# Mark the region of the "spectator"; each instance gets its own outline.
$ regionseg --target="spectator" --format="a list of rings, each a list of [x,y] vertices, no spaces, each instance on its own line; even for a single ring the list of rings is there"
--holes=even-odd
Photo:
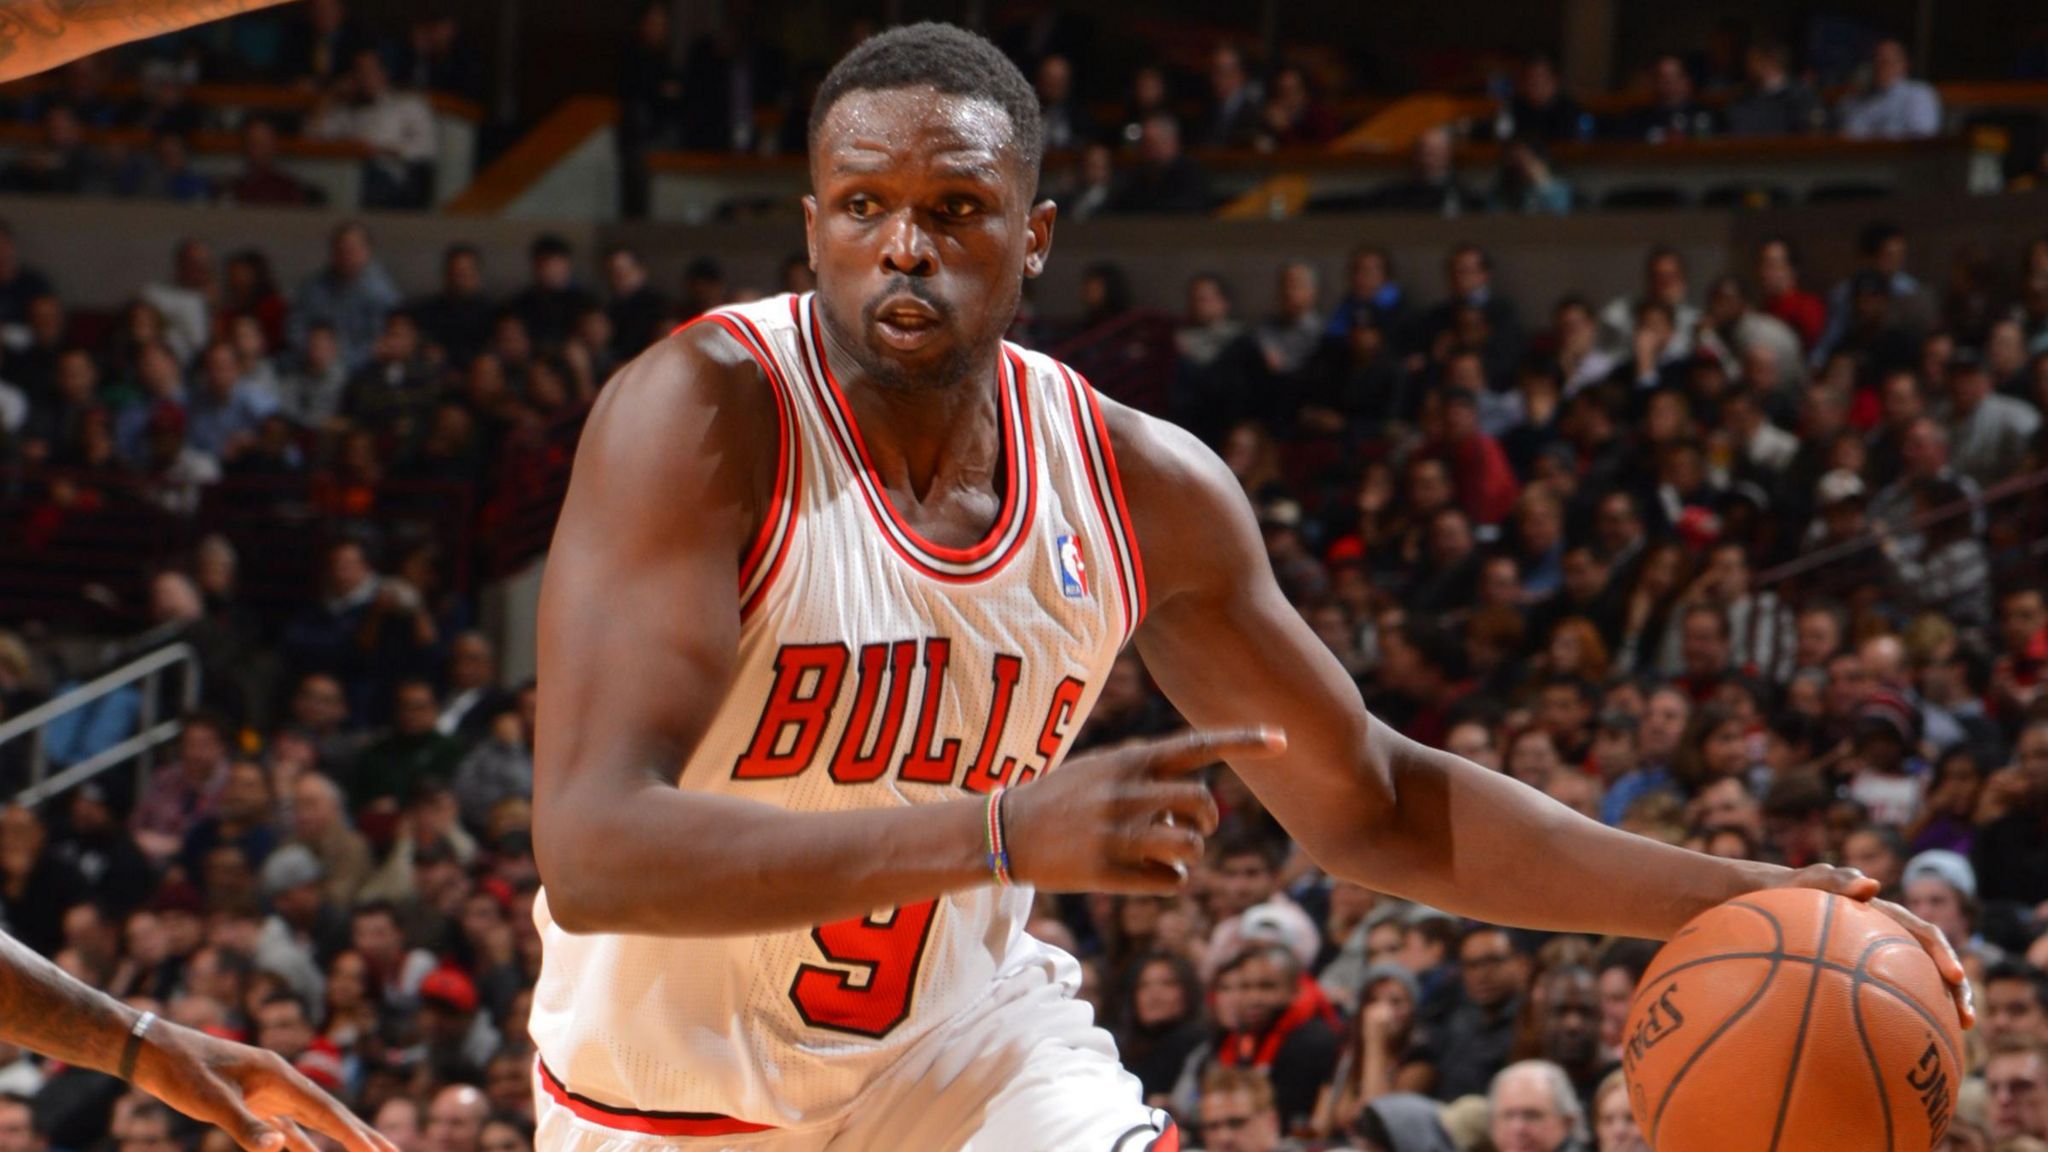
[[[1459,943],[1457,955],[1463,990],[1463,1001],[1450,1012],[1434,1045],[1434,1061],[1439,1071],[1435,1096],[1446,1101],[1484,1091],[1495,1075],[1507,1065],[1527,978],[1525,960],[1515,951],[1507,930],[1481,925],[1466,932]]]
[[[1771,136],[1796,135],[1817,131],[1825,125],[1826,112],[1812,89],[1790,73],[1788,49],[1780,43],[1764,41],[1749,47],[1746,60],[1748,84],[1740,96],[1727,107],[1728,132],[1736,136]]]
[[[1283,1152],[1281,1116],[1276,1106],[1275,1092],[1267,1077],[1257,1069],[1219,1065],[1210,1069],[1202,1079],[1199,1128],[1204,1152]]]
[[[0,220],[0,327],[23,325],[30,320],[30,304],[39,299],[56,300],[51,282],[41,271],[21,262],[14,230],[5,222]]]
[[[2041,423],[2040,414],[2027,402],[1994,392],[1987,366],[1973,353],[1959,350],[1950,360],[1947,375],[1947,398],[1936,410],[1946,426],[1954,469],[1984,487],[2017,472]]]
[[[1319,1090],[1330,1081],[1339,1053],[1336,1013],[1317,984],[1304,973],[1297,955],[1285,945],[1268,943],[1249,947],[1217,973],[1236,972],[1240,990],[1235,1026],[1226,1033],[1218,1049],[1223,1065],[1263,1069],[1272,1083],[1276,1108],[1289,1132],[1310,1120]]]
[[[1447,128],[1435,127],[1423,131],[1417,138],[1409,174],[1404,179],[1381,186],[1367,196],[1365,206],[1368,210],[1428,213],[1452,218],[1479,209],[1484,201],[1462,184],[1456,173],[1452,138]]]
[[[452,95],[479,102],[484,99],[482,56],[474,47],[463,42],[456,17],[445,13],[419,13],[412,16],[405,41],[398,47],[394,69],[396,83],[405,88]]]
[[[1990,1102],[1988,1131],[2000,1148],[2021,1148],[2023,1140],[2048,1141],[2048,1050],[2039,1045],[2029,1045],[1992,1053],[1982,1075]]]
[[[228,734],[220,720],[204,713],[185,716],[177,739],[175,761],[155,771],[139,798],[132,821],[138,846],[154,861],[161,863],[180,851],[187,837],[200,822],[214,815],[229,778]]]
[[[1592,119],[1562,87],[1555,60],[1547,55],[1538,52],[1525,59],[1517,75],[1514,94],[1495,126],[1496,135],[1503,140],[1521,140],[1544,144],[1583,139],[1589,134]]]
[[[1843,99],[1836,109],[1842,135],[1850,139],[1915,139],[1935,136],[1941,131],[1942,109],[1939,95],[1930,84],[1910,78],[1908,54],[1903,43],[1896,39],[1884,39],[1875,46],[1870,59],[1867,86]]]
[[[489,1115],[489,1102],[479,1090],[466,1084],[453,1084],[441,1089],[434,1097],[429,1109],[425,1137],[425,1152],[480,1152],[480,1139],[483,1126]]]
[[[390,734],[366,747],[357,760],[348,784],[352,806],[359,811],[372,807],[393,805],[407,795],[418,781],[436,781],[445,786],[452,779],[462,745],[434,729],[439,709],[432,686],[421,679],[400,682],[395,693],[394,722]]]
[[[148,157],[135,157],[121,177],[121,191],[125,196],[185,203],[206,203],[215,199],[216,189],[212,181],[192,168],[188,142],[183,135],[172,131],[160,131],[155,137]]]
[[[1254,143],[1259,129],[1259,117],[1262,95],[1259,85],[1248,77],[1243,58],[1236,48],[1228,44],[1220,44],[1211,52],[1209,66],[1209,107],[1197,138],[1200,146],[1210,148],[1248,148]]]
[[[1445,271],[1448,296],[1423,315],[1412,340],[1409,364],[1412,371],[1426,366],[1424,351],[1433,347],[1449,333],[1455,334],[1461,308],[1475,308],[1483,318],[1488,336],[1481,351],[1488,382],[1507,379],[1522,355],[1524,338],[1518,311],[1511,300],[1494,289],[1492,257],[1475,244],[1460,244],[1446,256]]]
[[[1294,947],[1297,965],[1312,961],[1320,938],[1313,920],[1279,889],[1278,864],[1269,848],[1245,830],[1219,841],[1214,852],[1216,885],[1211,897],[1217,923],[1210,936],[1207,954],[1214,967],[1238,957],[1250,939],[1246,915],[1256,907],[1262,918],[1278,925],[1280,935]]]
[[[1129,171],[1112,205],[1117,213],[1190,213],[1207,211],[1213,204],[1207,172],[1182,151],[1178,124],[1170,115],[1158,114],[1145,121],[1138,148],[1139,163]]]
[[[447,362],[466,365],[487,347],[499,309],[485,290],[482,258],[476,247],[462,242],[449,246],[443,256],[440,292],[408,303],[406,311],[411,314],[428,344],[441,350]]]
[[[431,107],[419,93],[394,91],[381,55],[367,48],[354,55],[349,76],[318,106],[307,124],[307,134],[316,139],[350,139],[370,149],[373,155],[364,164],[362,198],[365,208],[419,209],[431,206],[434,193],[434,164],[439,154],[439,141]]]
[[[1711,137],[1719,133],[1719,115],[1696,100],[1694,79],[1685,62],[1677,56],[1665,55],[1656,60],[1652,70],[1653,100],[1651,104],[1621,118],[1618,122],[1618,135],[1625,139],[1658,143],[1681,139]]]
[[[316,188],[294,175],[279,162],[279,144],[277,128],[270,120],[259,116],[249,120],[242,130],[242,168],[238,174],[224,185],[222,192],[225,199],[245,206],[308,206],[320,204],[325,198]]]
[[[1075,98],[1073,87],[1072,63],[1064,56],[1053,52],[1040,60],[1036,69],[1034,85],[1039,100],[1044,151],[1048,153],[1074,151],[1094,139],[1095,131],[1086,112]]]
[[[1492,1081],[1488,1094],[1491,1138],[1496,1152],[1587,1152],[1585,1109],[1563,1070],[1549,1061],[1531,1060],[1505,1067]]]
[[[332,323],[320,322],[307,329],[304,351],[296,364],[287,369],[281,379],[279,391],[280,411],[302,428],[325,429],[339,417],[349,377],[342,357],[339,337]]]
[[[680,141],[682,148],[710,152],[755,152],[763,142],[756,139],[756,115],[788,104],[786,65],[777,46],[758,35],[753,21],[730,21],[698,37],[686,50],[682,71]]]
[[[1500,169],[1489,202],[1491,209],[1533,215],[1566,215],[1573,212],[1577,197],[1571,186],[1554,172],[1546,155],[1533,143],[1517,140],[1502,146]]]
[[[1772,237],[1758,244],[1756,250],[1755,272],[1761,308],[1793,329],[1807,350],[1815,349],[1822,338],[1826,322],[1826,304],[1817,296],[1799,287],[1799,265],[1797,253],[1790,241],[1780,237]]]
[[[1061,219],[1088,220],[1111,208],[1118,193],[1114,168],[1114,154],[1108,144],[1097,142],[1084,145],[1080,163],[1066,191],[1057,198]]]
[[[55,955],[63,941],[63,924],[67,911],[86,896],[86,881],[51,848],[44,824],[32,810],[20,805],[11,805],[0,811],[0,914],[5,916],[9,933],[42,955]]]
[[[197,385],[191,392],[188,408],[187,442],[191,447],[218,460],[231,458],[252,439],[260,423],[279,408],[277,398],[243,382],[241,361],[232,345],[216,342],[207,346],[200,358]]]
[[[614,245],[607,254],[605,264],[608,293],[605,309],[612,329],[611,355],[622,363],[638,355],[641,351],[667,334],[666,327],[671,305],[667,298],[652,286],[637,254],[623,245]]]
[[[1304,260],[1289,260],[1282,265],[1277,286],[1275,313],[1257,329],[1257,340],[1265,369],[1273,384],[1284,392],[1299,394],[1311,357],[1320,347],[1325,321],[1318,309],[1319,284],[1315,267]]]
[[[1411,319],[1411,306],[1404,289],[1395,276],[1393,262],[1386,250],[1375,245],[1361,245],[1353,250],[1347,264],[1346,291],[1330,314],[1326,335],[1334,340],[1344,338],[1351,328],[1368,314],[1383,333],[1399,333]]]
[[[347,907],[353,902],[360,887],[371,871],[372,861],[368,844],[347,822],[342,791],[332,779],[317,772],[306,772],[294,784],[290,842],[306,849],[322,873],[325,898],[332,906]]]
[[[1388,1152],[1451,1152],[1457,1146],[1446,1132],[1436,1102],[1411,1094],[1394,1094],[1372,1101],[1361,1114],[1356,1130],[1358,1137],[1366,1142],[1367,1149]]]
[[[199,819],[187,834],[179,854],[187,875],[198,878],[204,892],[204,862],[216,847],[229,844],[238,849],[251,867],[260,868],[280,839],[275,822],[276,808],[269,777],[260,764],[244,760],[233,761],[218,795],[213,814]]]
[[[1863,228],[1858,241],[1859,273],[1837,283],[1828,296],[1828,325],[1818,341],[1812,345],[1810,364],[1820,369],[1836,351],[1856,318],[1855,295],[1859,286],[1870,292],[1880,283],[1889,292],[1894,304],[1890,317],[1908,332],[1924,332],[1933,325],[1934,311],[1920,282],[1905,269],[1910,252],[1904,231],[1891,223],[1875,222]],[[1875,281],[1861,273],[1875,273]]]
[[[393,312],[385,319],[384,330],[373,351],[371,362],[353,373],[343,391],[339,413],[357,426],[366,427],[395,446],[412,447],[424,432],[428,414],[440,398],[440,390],[421,349],[419,324],[406,312]]]
[[[558,235],[546,234],[535,239],[530,247],[531,283],[507,303],[507,310],[521,320],[533,341],[544,348],[558,346],[570,336],[577,314],[597,303],[591,295],[575,283],[573,253],[568,243]]]
[[[1187,320],[1175,331],[1176,371],[1173,393],[1174,418],[1210,444],[1219,443],[1225,429],[1243,418],[1264,414],[1264,407],[1252,384],[1263,360],[1263,352],[1247,327],[1233,316],[1233,301],[1227,284],[1218,276],[1204,272],[1189,279]]]
[[[1278,148],[1303,148],[1325,144],[1337,135],[1338,126],[1329,109],[1316,98],[1305,71],[1295,64],[1281,68],[1273,77],[1273,86],[1260,111],[1260,125],[1254,144],[1261,150],[1269,151]]]
[[[293,347],[304,353],[308,348],[310,331],[321,324],[332,328],[338,341],[343,366],[352,372],[368,362],[390,312],[398,307],[402,297],[388,274],[374,258],[369,232],[360,222],[347,221],[331,232],[327,265],[301,283],[294,303],[290,335]]]
[[[1626,296],[1615,297],[1601,312],[1600,319],[1607,346],[1618,354],[1626,354],[1635,338],[1638,318],[1645,303],[1661,305],[1666,311],[1671,333],[1658,358],[1660,363],[1668,364],[1687,358],[1692,354],[1694,337],[1701,325],[1702,313],[1689,299],[1689,288],[1684,257],[1674,249],[1658,246],[1651,250],[1644,263],[1643,294],[1632,299]]]
[[[646,156],[650,150],[672,145],[682,117],[683,75],[673,56],[669,0],[649,0],[638,7],[639,14],[617,63],[620,110],[617,132],[620,166],[621,213],[630,220],[646,216],[649,189]]]

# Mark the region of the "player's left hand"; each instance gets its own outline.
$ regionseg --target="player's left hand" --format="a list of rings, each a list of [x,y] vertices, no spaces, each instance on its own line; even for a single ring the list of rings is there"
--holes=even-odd
[[[135,1085],[194,1119],[222,1128],[247,1152],[319,1152],[304,1128],[329,1136],[350,1152],[398,1152],[394,1145],[344,1108],[274,1053],[223,1040],[161,1020],[149,1032],[136,1065]]]
[[[1896,903],[1875,899],[1881,887],[1877,881],[1854,868],[1818,864],[1785,873],[1770,886],[1782,888],[1811,888],[1866,902],[1896,921],[1912,934],[1933,960],[1940,975],[1950,986],[1964,1029],[1974,1028],[1976,1018],[1973,995],[1966,972],[1958,956],[1942,932],[1926,921]]]

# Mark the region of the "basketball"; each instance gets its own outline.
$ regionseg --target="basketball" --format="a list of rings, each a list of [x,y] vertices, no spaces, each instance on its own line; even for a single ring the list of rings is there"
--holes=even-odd
[[[1893,920],[1865,904],[1810,889],[1763,891],[1717,907],[1692,920],[1658,955],[1636,992],[1626,1027],[1623,1061],[1633,1112],[1656,1152],[1723,1152],[1729,1148],[1777,1152],[1923,1152],[1941,1141],[1964,1073],[1960,1024],[1950,991],[1922,947]]]

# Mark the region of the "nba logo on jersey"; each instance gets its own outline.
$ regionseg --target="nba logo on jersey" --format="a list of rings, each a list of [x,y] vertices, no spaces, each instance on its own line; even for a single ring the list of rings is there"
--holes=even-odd
[[[1060,535],[1056,542],[1056,554],[1062,593],[1069,598],[1080,598],[1087,595],[1086,567],[1078,537],[1074,535]]]

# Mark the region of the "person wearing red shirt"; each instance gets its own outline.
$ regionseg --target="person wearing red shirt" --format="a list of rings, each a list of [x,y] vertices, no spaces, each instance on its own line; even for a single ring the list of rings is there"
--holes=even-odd
[[[1451,390],[1445,397],[1443,435],[1431,454],[1442,459],[1454,478],[1456,488],[1475,523],[1498,527],[1512,514],[1519,496],[1519,483],[1499,442],[1480,429],[1477,395],[1469,390]]]
[[[1760,243],[1756,251],[1756,275],[1761,309],[1790,326],[1799,337],[1805,349],[1810,353],[1824,331],[1826,319],[1826,305],[1818,295],[1804,290],[1798,284],[1799,265],[1797,255],[1789,241],[1781,237],[1771,237]]]

